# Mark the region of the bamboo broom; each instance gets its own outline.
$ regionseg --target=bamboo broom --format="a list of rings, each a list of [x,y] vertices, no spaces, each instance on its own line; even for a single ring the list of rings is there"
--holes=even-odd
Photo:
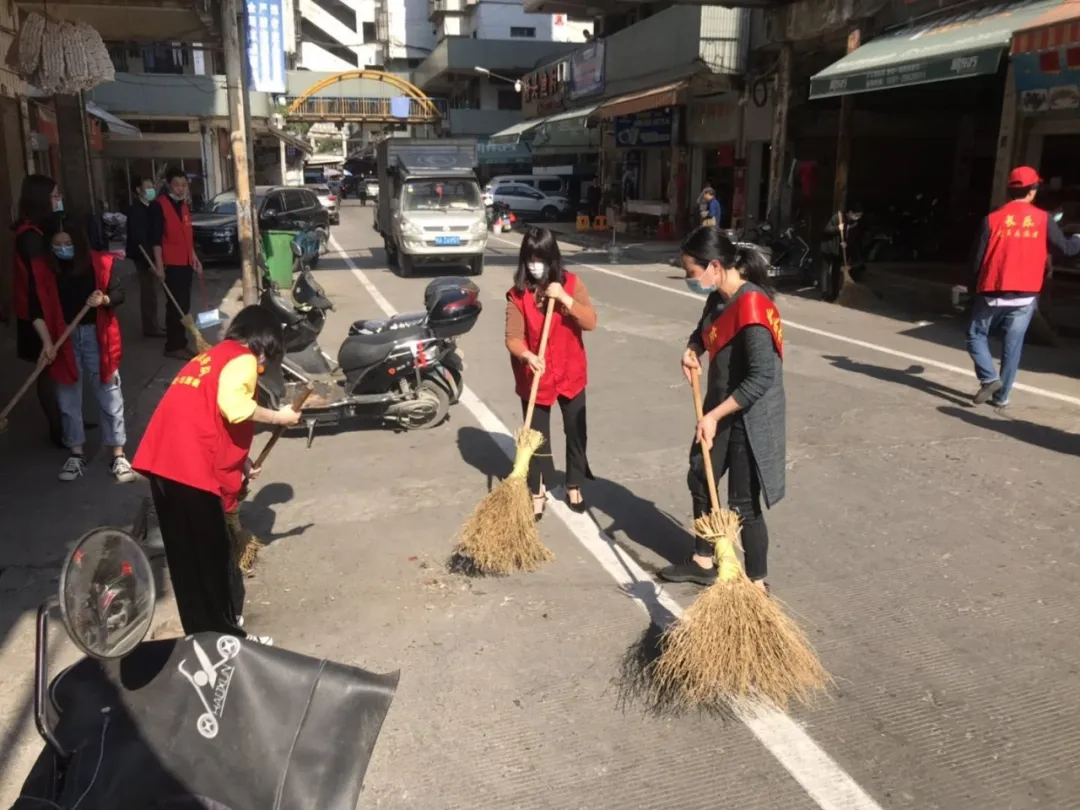
[[[259,550],[265,546],[254,534],[242,526],[239,515],[240,505],[247,498],[249,481],[245,479],[235,509],[225,513],[233,544],[234,552],[241,572],[252,577]],[[259,455],[253,463],[253,468],[261,468],[273,448],[289,426],[282,425],[277,427]],[[314,389],[314,385],[310,382],[297,396],[292,404],[292,409],[299,412]]]
[[[167,296],[179,314],[183,325],[195,340],[196,347],[199,352],[204,352],[211,348],[211,344],[206,340],[195,324],[190,313],[185,313],[169,288],[164,279],[157,277],[155,272],[155,277],[163,288]],[[140,244],[140,249],[145,259],[150,263],[151,273],[155,264],[144,248]]]
[[[450,569],[473,575],[506,575],[518,571],[533,571],[555,557],[539,538],[527,476],[532,457],[543,443],[543,434],[530,428],[542,374],[534,374],[524,424],[515,436],[516,454],[513,468],[509,476],[498,484],[476,507],[462,528],[459,543],[450,561]],[[555,301],[548,298],[539,348],[539,357],[545,358]]]
[[[875,302],[876,296],[869,288],[853,279],[851,275],[851,269],[848,258],[846,236],[846,227],[843,212],[838,210],[838,228],[840,240],[842,268],[841,288],[838,292],[837,303],[843,306],[857,308]]]
[[[706,589],[682,616],[666,629],[660,644],[661,655],[651,667],[653,697],[670,702],[677,708],[722,709],[732,703],[765,699],[784,709],[793,699],[805,703],[832,682],[802,630],[764,590],[748,579],[736,553],[741,524],[737,514],[720,507],[710,449],[702,447],[712,512],[695,520],[694,531],[714,544],[718,580]],[[699,422],[703,415],[698,371],[691,372],[695,407]]]

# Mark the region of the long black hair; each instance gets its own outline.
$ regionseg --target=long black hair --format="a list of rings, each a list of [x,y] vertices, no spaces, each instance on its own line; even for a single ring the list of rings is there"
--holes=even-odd
[[[681,253],[690,257],[704,269],[713,261],[718,261],[724,268],[737,270],[743,279],[758,286],[771,298],[775,293],[769,274],[769,265],[761,253],[754,248],[737,246],[715,226],[703,225],[691,232],[683,241],[680,248]]]
[[[84,228],[78,227],[65,227],[62,219],[56,218],[45,232],[48,259],[54,271],[58,273],[68,272],[74,274],[81,274],[92,271],[92,246],[89,236]],[[74,249],[74,256],[70,264],[62,264],[52,251],[52,241],[59,233],[67,233],[71,238]]]
[[[22,183],[18,208],[18,217],[20,222],[28,220],[42,227],[47,225],[54,215],[52,200],[52,195],[57,186],[56,181],[46,175],[36,174],[30,174],[25,177]]]
[[[284,356],[284,340],[283,329],[278,319],[267,310],[258,305],[250,305],[241,310],[231,321],[225,335],[225,339],[239,342],[247,346],[254,354],[263,356],[269,364],[279,362]]]
[[[522,293],[543,288],[554,282],[565,283],[566,270],[556,238],[550,229],[538,227],[531,227],[526,231],[520,246],[518,267],[514,277],[514,288]],[[533,279],[528,270],[528,264],[533,261],[542,261],[545,265],[545,273],[539,280]]]

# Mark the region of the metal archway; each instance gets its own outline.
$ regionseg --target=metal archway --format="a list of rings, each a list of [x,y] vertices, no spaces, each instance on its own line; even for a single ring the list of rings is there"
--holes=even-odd
[[[442,115],[433,101],[411,82],[384,71],[361,69],[343,72],[326,78],[314,84],[301,95],[291,99],[285,117],[295,120],[311,120],[315,118],[325,118],[347,120],[420,123],[437,124],[442,121]],[[390,85],[410,100],[410,115],[406,118],[391,115],[391,98],[361,98],[351,99],[317,96],[320,92],[333,85],[354,79],[378,81]]]

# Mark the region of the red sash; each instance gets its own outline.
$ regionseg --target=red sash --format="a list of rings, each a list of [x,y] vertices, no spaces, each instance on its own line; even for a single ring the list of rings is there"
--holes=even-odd
[[[770,298],[762,292],[750,291],[739,296],[726,306],[718,316],[703,326],[701,331],[705,347],[711,360],[721,350],[730,343],[741,330],[749,326],[758,325],[766,327],[772,336],[778,354],[783,360],[783,329],[778,309]]]

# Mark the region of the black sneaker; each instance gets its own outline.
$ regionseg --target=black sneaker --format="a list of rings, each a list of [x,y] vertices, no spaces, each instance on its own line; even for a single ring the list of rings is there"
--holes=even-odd
[[[981,385],[979,389],[973,398],[974,405],[982,405],[992,398],[1003,386],[999,379]]]
[[[715,565],[711,568],[705,568],[700,565],[691,557],[685,562],[669,566],[658,571],[658,576],[666,581],[674,583],[692,583],[704,586],[712,585],[717,580],[717,571]]]

